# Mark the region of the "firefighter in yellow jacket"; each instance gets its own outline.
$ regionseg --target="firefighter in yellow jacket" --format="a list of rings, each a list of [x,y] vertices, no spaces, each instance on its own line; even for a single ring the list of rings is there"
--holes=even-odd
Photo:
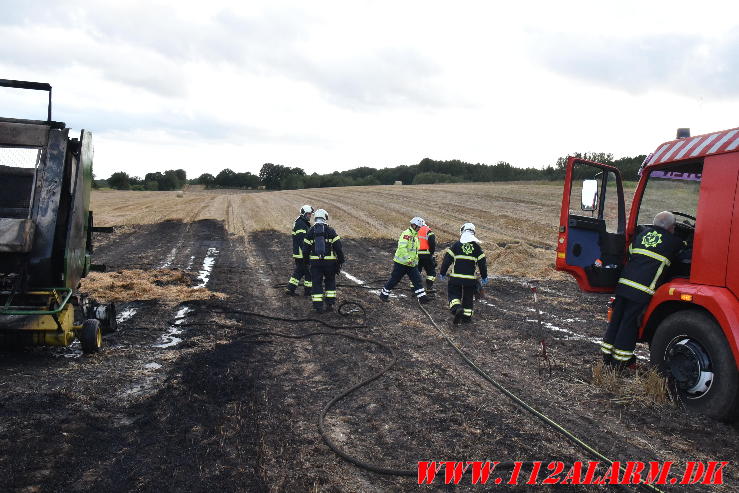
[[[404,275],[408,275],[413,285],[414,292],[420,303],[428,303],[430,300],[423,286],[422,281],[418,267],[419,240],[418,235],[418,231],[425,223],[423,219],[419,217],[413,217],[410,222],[410,227],[401,233],[398,243],[394,258],[393,270],[389,279],[382,289],[380,295],[380,299],[384,301],[389,301],[390,292],[400,281]]]

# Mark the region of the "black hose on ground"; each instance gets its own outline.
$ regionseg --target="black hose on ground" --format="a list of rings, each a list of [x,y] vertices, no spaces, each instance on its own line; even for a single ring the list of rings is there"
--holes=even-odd
[[[508,390],[473,362],[454,342],[438,325],[425,307],[419,303],[418,306],[422,310],[436,330],[440,333],[465,362],[477,373],[485,380],[491,384],[520,407],[532,414],[546,425],[563,435],[571,442],[575,445],[611,465],[615,462],[611,460],[591,446],[577,437],[561,425],[537,410]],[[654,491],[660,492],[663,491],[653,485],[647,483],[643,483],[635,486],[642,487],[646,487]]]
[[[367,378],[339,393],[326,404],[319,415],[319,434],[330,449],[345,460],[357,466],[379,474],[401,476],[417,476],[417,469],[399,469],[380,466],[361,460],[342,450],[328,435],[325,425],[325,416],[335,404],[388,372],[397,363],[397,356],[391,347],[381,341],[340,332],[316,331],[303,334],[287,334],[274,331],[261,331],[244,335],[253,343],[266,342],[259,337],[271,336],[292,339],[299,339],[322,335],[338,336],[361,342],[375,344],[390,354],[391,360],[385,367]],[[564,436],[575,445],[611,465],[612,461],[559,424],[534,408],[504,387],[473,362],[438,325],[425,307],[419,303],[418,305],[436,329],[472,369],[515,403]],[[334,329],[352,329],[367,328],[366,324],[346,325],[331,324],[323,320],[310,318],[294,319],[241,310],[232,310],[227,307],[210,302],[204,302],[207,306],[216,308],[216,313],[252,316],[272,320],[288,322],[315,322]],[[513,469],[518,464],[529,466],[534,464],[530,461],[508,461],[497,464],[496,469],[503,470]],[[359,302],[343,302],[337,310],[342,316],[349,316],[340,308],[345,305],[359,307],[364,316],[365,310]],[[646,482],[635,487],[646,487],[653,491],[663,492],[658,488]],[[200,324],[178,324],[178,326],[202,325]],[[630,489],[623,485],[616,485],[625,490]],[[223,325],[215,322],[207,325]]]
[[[261,331],[248,333],[240,337],[249,338],[249,342],[259,343],[268,342],[262,337],[279,337],[289,339],[300,339],[323,335],[338,336],[361,342],[373,344],[387,352],[392,360],[380,370],[350,387],[342,391],[330,400],[320,411],[318,423],[319,433],[326,444],[332,451],[347,461],[361,468],[380,474],[413,477],[417,476],[417,469],[400,469],[376,465],[358,458],[344,451],[329,435],[326,429],[325,418],[329,411],[339,402],[363,387],[376,380],[389,371],[397,362],[397,356],[390,346],[378,340],[350,334],[344,332],[322,331],[315,331],[302,334],[287,334],[275,331]],[[240,310],[231,310],[211,302],[206,302],[205,305],[217,308],[216,313],[253,316],[271,320],[291,322],[315,322],[331,328],[340,329],[347,329],[366,328],[366,324],[346,326],[331,324],[322,320],[309,318],[305,319],[293,319]],[[533,465],[533,462],[519,462],[509,461],[496,464],[496,470],[511,470],[518,464],[525,466]],[[349,316],[347,310],[342,310],[342,306],[353,306],[364,315],[365,309],[360,303],[347,301],[339,305],[338,312],[343,316]],[[201,325],[213,325],[226,326],[218,323],[193,323],[189,324],[178,324],[178,327],[183,327]]]

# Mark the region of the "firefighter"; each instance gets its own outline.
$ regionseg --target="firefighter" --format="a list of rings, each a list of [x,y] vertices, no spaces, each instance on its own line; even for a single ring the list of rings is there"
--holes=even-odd
[[[410,227],[402,232],[399,238],[397,247],[394,258],[393,270],[391,276],[382,289],[379,296],[382,301],[389,301],[389,296],[391,291],[400,281],[404,275],[408,275],[413,285],[414,292],[419,302],[424,304],[430,301],[423,286],[423,283],[418,269],[419,255],[419,243],[418,232],[425,223],[423,219],[419,217],[415,217],[410,220]]]
[[[310,227],[310,219],[314,209],[309,205],[305,205],[300,208],[300,214],[295,221],[292,233],[292,254],[295,264],[295,269],[291,277],[288,282],[287,291],[287,295],[295,295],[298,287],[303,278],[304,294],[306,296],[310,295],[312,285],[308,258],[303,256],[303,248],[305,236]]]
[[[310,260],[310,270],[312,285],[311,291],[313,308],[318,313],[332,310],[336,300],[336,276],[340,271],[345,259],[339,235],[328,224],[328,214],[324,209],[319,209],[314,213],[315,223],[305,235],[303,253],[305,258]]]
[[[419,246],[419,252],[418,269],[420,275],[424,269],[427,275],[426,282],[426,289],[431,292],[436,276],[436,262],[434,257],[436,246],[436,238],[434,233],[424,221],[424,225],[418,230]]]
[[[637,234],[629,247],[629,257],[616,287],[611,319],[601,343],[601,349],[605,363],[619,370],[636,368],[634,355],[640,316],[649,303],[661,280],[663,274],[684,248],[686,244],[674,234],[676,219],[672,212],[664,211],[656,215],[652,225]]]
[[[477,281],[475,273],[477,267],[481,277],[480,286],[487,286],[488,282],[486,260],[485,255],[479,244],[479,240],[475,237],[475,226],[471,223],[465,223],[460,230],[460,240],[454,243],[445,253],[440,269],[439,279],[443,281],[446,277],[447,270],[451,267],[448,283],[448,297],[450,310],[454,317],[454,324],[470,323],[472,318],[474,295],[477,289]]]

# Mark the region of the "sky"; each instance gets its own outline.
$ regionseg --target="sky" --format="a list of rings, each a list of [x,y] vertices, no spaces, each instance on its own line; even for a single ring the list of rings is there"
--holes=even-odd
[[[380,167],[416,164],[423,158],[493,164],[501,160],[520,167],[552,166],[558,158],[575,152],[611,152],[617,157],[647,154],[674,137],[677,127],[690,127],[693,135],[739,126],[739,2],[587,1],[386,1],[382,0],[304,1],[88,1],[0,0],[0,78],[49,82],[53,87],[53,119],[93,133],[96,177],[105,177],[118,170],[140,177],[148,172],[184,168],[190,178],[228,168],[255,173],[267,162],[323,173],[365,166]],[[0,88],[0,117],[45,119],[46,94]]]

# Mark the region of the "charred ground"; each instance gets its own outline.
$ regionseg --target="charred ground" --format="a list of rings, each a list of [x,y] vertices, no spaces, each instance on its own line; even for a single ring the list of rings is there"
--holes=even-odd
[[[292,268],[288,235],[271,231],[253,233],[246,239],[228,235],[220,222],[204,220],[192,223],[170,222],[131,227],[100,240],[95,259],[113,269],[177,267],[201,275],[210,258],[216,261],[206,276],[208,289],[228,294],[227,300],[186,302],[184,306],[156,302],[120,304],[120,331],[106,337],[103,353],[82,357],[78,348],[24,350],[0,354],[0,491],[232,491],[392,491],[417,489],[416,479],[377,475],[353,466],[335,455],[322,441],[316,428],[319,411],[335,394],[385,365],[390,356],[373,345],[330,334],[294,340],[272,336],[253,339],[253,332],[268,331],[297,335],[318,329],[314,323],[288,323],[237,313],[247,311],[292,318],[312,317],[308,299],[286,297],[276,285],[286,281]],[[590,384],[597,348],[591,339],[601,336],[606,297],[583,294],[569,281],[539,281],[539,302],[535,305],[528,280],[517,278],[495,278],[483,303],[477,303],[474,325],[449,327],[443,286],[428,310],[464,351],[498,381],[614,460],[735,460],[738,429],[710,422],[672,405],[649,405],[640,399],[622,399]],[[366,310],[365,327],[347,332],[380,340],[392,346],[399,359],[393,370],[340,403],[327,415],[329,433],[348,453],[379,465],[409,469],[419,460],[590,460],[589,456],[519,408],[470,370],[427,320],[410,297],[398,297],[382,304],[374,293],[342,275],[338,299],[360,302]],[[376,287],[390,272],[392,240],[345,239],[347,273]],[[541,337],[545,337],[553,371],[540,372]],[[336,326],[358,323],[334,313],[321,316]],[[734,463],[726,471],[726,492],[738,484]],[[170,346],[174,326],[181,342]],[[604,491],[598,487],[582,487],[580,491]]]

